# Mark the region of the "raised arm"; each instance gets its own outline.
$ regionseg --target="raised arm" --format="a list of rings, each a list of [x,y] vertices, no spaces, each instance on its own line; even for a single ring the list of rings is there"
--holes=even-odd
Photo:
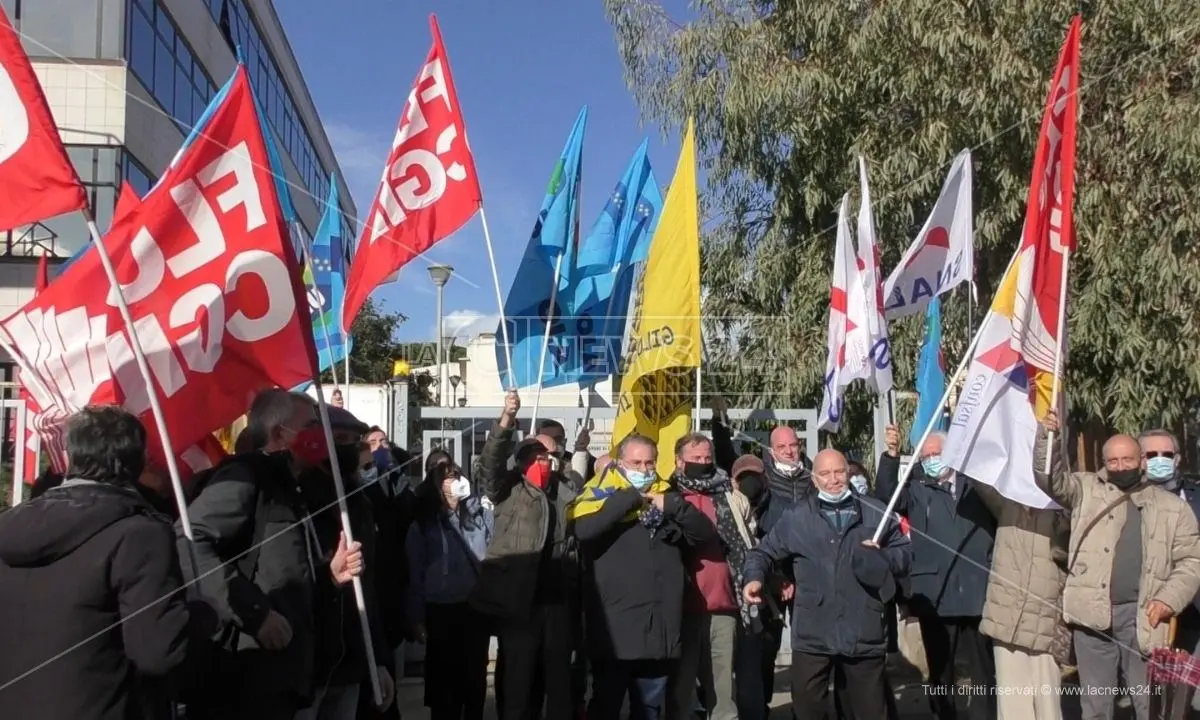
[[[888,426],[885,432],[886,450],[881,455],[878,462],[876,475],[875,496],[886,507],[901,482],[900,474],[901,466],[899,448],[900,437],[898,429],[894,426]],[[907,483],[901,491],[893,511],[901,515],[908,515],[908,488]]]
[[[497,502],[509,493],[513,487],[512,476],[508,471],[507,462],[513,451],[513,437],[517,424],[516,416],[520,406],[520,398],[514,389],[506,395],[504,407],[481,453],[482,487],[489,500]]]
[[[1056,411],[1049,411],[1036,432],[1033,456],[1035,482],[1039,488],[1064,508],[1073,509],[1078,506],[1082,495],[1079,478],[1068,471],[1061,453],[1053,452],[1050,473],[1045,473],[1045,460],[1048,452],[1053,450],[1050,446],[1049,432],[1058,432],[1060,429]]]
[[[713,395],[712,404],[713,417],[712,422],[712,438],[715,464],[727,473],[732,473],[732,467],[738,456],[733,441],[733,435],[728,423],[727,404],[722,395]]]

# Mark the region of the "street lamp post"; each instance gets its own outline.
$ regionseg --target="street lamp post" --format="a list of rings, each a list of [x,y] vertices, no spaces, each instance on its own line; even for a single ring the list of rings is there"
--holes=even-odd
[[[450,265],[434,264],[428,268],[429,276],[437,288],[436,307],[437,360],[438,384],[438,406],[442,405],[443,401],[445,384],[443,345],[443,301],[444,287],[454,272]]]

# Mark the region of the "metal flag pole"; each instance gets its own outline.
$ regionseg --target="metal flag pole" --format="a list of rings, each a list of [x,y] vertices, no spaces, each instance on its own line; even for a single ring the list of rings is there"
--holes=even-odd
[[[530,423],[530,432],[536,432],[537,423],[543,384],[542,376],[544,369],[550,336],[554,318],[558,292],[558,286],[561,275],[562,264],[566,254],[565,250],[559,256],[556,262],[551,291],[549,306],[545,320],[545,330],[543,336],[543,343],[540,354],[538,369],[537,386],[534,405]]]
[[[503,297],[498,276],[497,266],[494,257],[494,251],[486,216],[482,203],[481,202],[479,211],[497,300],[500,323],[501,338],[503,342],[508,371],[508,383],[505,389],[509,390],[516,389],[515,377],[512,364],[511,347],[505,314]]]
[[[189,554],[193,578],[199,578],[199,566],[194,547],[194,537],[180,474],[164,414],[158,396],[158,392],[111,258],[103,242],[90,210],[84,208],[82,212],[98,257],[110,284],[117,308],[125,327],[137,366],[145,384],[151,411],[161,442],[183,533],[188,540]]]
[[[319,414],[326,444],[330,454],[330,461],[343,535],[348,546],[354,542],[345,489],[340,466],[333,451],[335,446],[331,422],[320,377],[320,372],[314,372],[313,381],[317,397]],[[353,576],[352,583],[366,655],[369,676],[376,706],[382,705],[383,696],[376,664],[370,648],[374,647],[365,602],[365,596],[361,576]]]

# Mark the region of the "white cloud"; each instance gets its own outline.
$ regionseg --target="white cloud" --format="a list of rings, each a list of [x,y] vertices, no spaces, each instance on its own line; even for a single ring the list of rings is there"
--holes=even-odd
[[[391,137],[384,134],[367,132],[347,124],[334,121],[326,124],[325,129],[348,187],[361,213],[377,189],[380,177],[390,149]]]
[[[464,309],[448,312],[443,319],[443,325],[446,336],[458,339],[467,340],[481,333],[495,333],[500,317],[496,314],[486,314],[476,310]]]

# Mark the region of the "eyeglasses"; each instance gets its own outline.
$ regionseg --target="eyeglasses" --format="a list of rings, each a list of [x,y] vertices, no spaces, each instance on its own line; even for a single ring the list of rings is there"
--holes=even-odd
[[[1177,454],[1173,451],[1149,451],[1142,454],[1147,459],[1160,457],[1170,459],[1174,459]]]

